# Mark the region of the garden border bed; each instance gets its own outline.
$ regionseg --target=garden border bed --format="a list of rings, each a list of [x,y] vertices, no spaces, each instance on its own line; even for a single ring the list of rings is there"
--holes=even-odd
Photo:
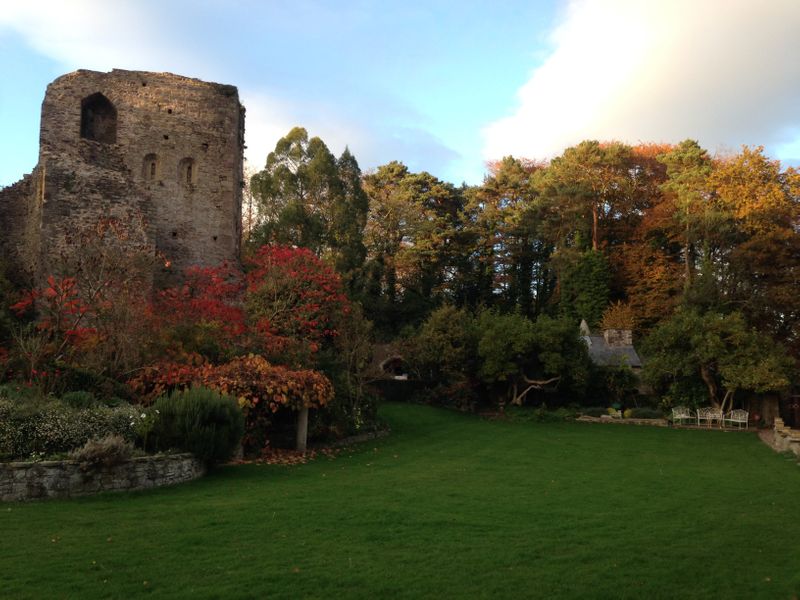
[[[0,501],[10,502],[35,500],[51,498],[66,498],[89,495],[109,491],[134,491],[178,484],[202,477],[206,472],[206,465],[189,453],[137,457],[113,466],[84,470],[78,462],[69,460],[33,462],[18,462],[0,463]]]

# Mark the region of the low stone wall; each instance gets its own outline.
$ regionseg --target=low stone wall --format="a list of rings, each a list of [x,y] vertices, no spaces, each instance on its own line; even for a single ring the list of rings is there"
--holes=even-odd
[[[582,415],[574,420],[581,422],[604,423],[611,423],[627,425],[639,425],[663,427],[667,427],[669,423],[666,419],[661,418],[655,419],[619,418],[613,418],[609,415],[603,415],[599,417],[594,417],[586,415]]]
[[[771,445],[777,452],[791,452],[800,459],[800,430],[793,429],[786,426],[781,418],[775,418],[774,423],[773,436]]]
[[[190,454],[177,454],[134,458],[122,464],[90,470],[83,470],[77,461],[49,461],[34,463],[0,463],[0,501],[22,501],[49,498],[64,498],[87,495],[108,491],[134,491],[176,484],[202,477],[206,471],[205,465]]]

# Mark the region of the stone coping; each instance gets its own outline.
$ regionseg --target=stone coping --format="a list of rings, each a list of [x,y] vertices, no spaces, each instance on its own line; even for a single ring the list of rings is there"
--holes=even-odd
[[[66,464],[79,465],[80,461],[69,459],[59,459],[61,460],[39,461],[12,461],[6,462],[0,461],[0,469],[5,468],[17,469],[35,466],[48,467],[60,466]],[[176,453],[172,454],[161,454],[132,457],[126,461],[126,463],[143,462],[149,462],[179,458],[192,458],[192,453]]]

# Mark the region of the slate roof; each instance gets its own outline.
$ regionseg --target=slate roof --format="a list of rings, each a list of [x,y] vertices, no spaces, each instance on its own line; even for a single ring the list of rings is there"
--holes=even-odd
[[[632,368],[642,368],[642,362],[633,346],[609,346],[606,342],[604,335],[589,335],[582,338],[586,343],[589,355],[592,361],[599,366],[619,366],[626,365]]]

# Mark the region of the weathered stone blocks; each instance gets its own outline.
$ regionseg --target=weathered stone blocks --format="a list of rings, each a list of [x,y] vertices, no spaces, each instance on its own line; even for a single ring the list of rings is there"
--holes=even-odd
[[[71,461],[51,461],[39,463],[0,463],[0,501],[20,501],[49,498],[63,498],[87,495],[107,491],[133,491],[181,483],[201,477],[206,473],[205,465],[189,454],[170,455],[134,458],[117,466],[95,470],[83,470],[78,463]]]
[[[773,431],[772,446],[777,452],[791,452],[796,456],[800,457],[800,430],[793,429],[786,426],[784,422],[781,418],[775,418]]]
[[[155,274],[157,281],[167,282],[178,277],[185,267],[238,260],[239,251],[243,176],[244,112],[235,87],[164,73],[116,70],[106,73],[82,70],[59,77],[48,86],[42,107],[39,162],[32,173],[19,182],[0,191],[0,250],[17,279],[32,282],[46,275],[64,247],[68,234],[95,224],[100,217],[115,217],[130,222],[133,214],[144,218],[146,239],[171,265]]]

